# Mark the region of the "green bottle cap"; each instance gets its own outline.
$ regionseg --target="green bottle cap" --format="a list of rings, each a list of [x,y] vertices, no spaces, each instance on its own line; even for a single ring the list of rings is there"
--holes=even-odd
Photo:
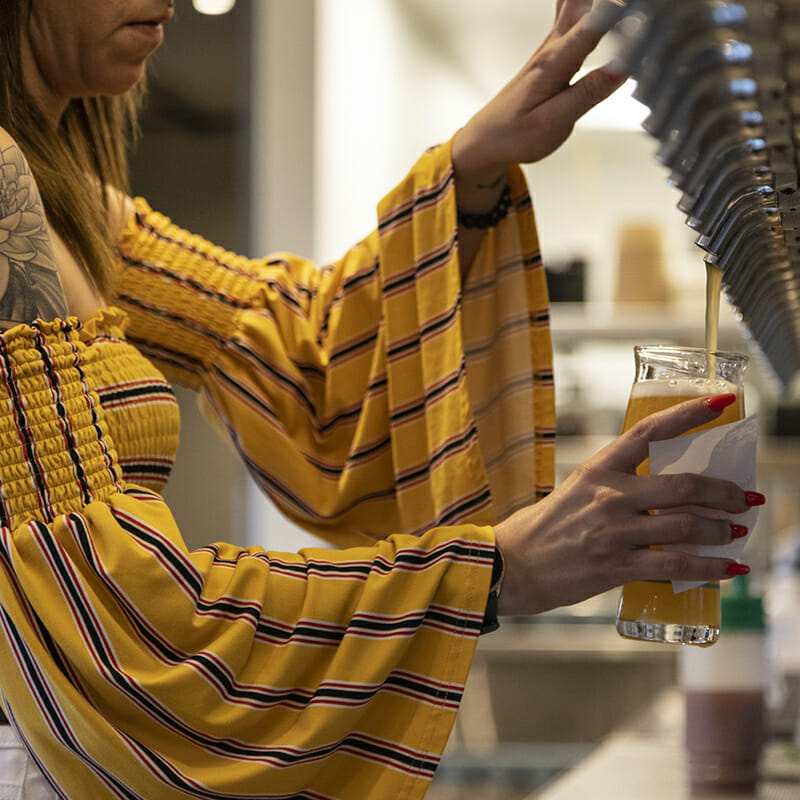
[[[730,582],[732,584],[730,593],[723,594],[721,598],[721,619],[723,632],[727,630],[743,630],[761,631],[765,629],[765,618],[762,597],[749,595],[747,582],[744,576],[738,576]]]

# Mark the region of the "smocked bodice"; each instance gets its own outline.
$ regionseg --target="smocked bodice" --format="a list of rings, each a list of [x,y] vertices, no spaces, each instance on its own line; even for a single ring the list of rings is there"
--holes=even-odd
[[[6,401],[0,405],[0,447],[3,453],[4,474],[0,492],[0,523],[13,527],[29,520],[50,521],[57,515],[95,500],[102,500],[128,482],[160,491],[174,461],[179,436],[179,414],[175,398],[163,375],[123,337],[124,313],[111,308],[92,317],[84,326],[73,320],[18,326],[0,336],[0,372]]]

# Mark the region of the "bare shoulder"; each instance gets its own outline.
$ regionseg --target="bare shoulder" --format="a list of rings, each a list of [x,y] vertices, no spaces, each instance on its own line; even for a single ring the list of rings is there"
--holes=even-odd
[[[17,146],[15,141],[4,127],[0,125],[0,147],[5,148],[9,146]]]
[[[12,323],[29,322],[37,318],[49,319],[66,316],[67,307],[56,264],[50,230],[36,182],[22,150],[6,130],[0,127],[0,325],[7,327]]]

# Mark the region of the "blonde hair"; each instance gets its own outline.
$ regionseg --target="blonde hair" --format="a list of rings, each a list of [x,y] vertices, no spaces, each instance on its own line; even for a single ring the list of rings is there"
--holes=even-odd
[[[143,82],[122,96],[72,99],[55,131],[25,89],[22,72],[21,49],[21,32],[29,14],[31,0],[0,0],[0,123],[17,142],[27,159],[38,186],[50,225],[64,241],[103,296],[110,300],[112,279],[116,260],[116,245],[109,221],[109,205],[106,187],[113,187],[125,193],[129,192],[128,156],[131,144],[138,132],[137,116],[145,90]]]

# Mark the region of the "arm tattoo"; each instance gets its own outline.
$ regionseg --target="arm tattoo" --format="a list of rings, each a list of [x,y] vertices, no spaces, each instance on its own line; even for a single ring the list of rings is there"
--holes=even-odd
[[[26,160],[17,146],[13,144],[0,148],[0,320],[11,322],[30,322],[37,318],[49,319],[66,317],[67,305],[56,265],[48,226],[39,192]]]

